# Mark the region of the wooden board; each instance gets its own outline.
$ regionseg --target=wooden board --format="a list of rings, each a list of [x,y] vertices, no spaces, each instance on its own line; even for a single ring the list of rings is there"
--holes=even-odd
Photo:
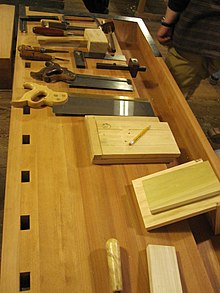
[[[136,179],[132,181],[136,197],[144,223],[146,229],[149,230],[182,220],[208,211],[215,210],[217,206],[217,204],[220,200],[220,196],[216,196],[203,200],[182,206],[163,212],[153,215],[150,210],[149,206],[143,186],[143,181],[148,178],[152,178],[161,174],[167,173],[189,166],[202,163],[202,160],[195,161],[191,161],[187,163],[162,171],[146,176]]]
[[[13,65],[11,57],[12,57],[12,52],[13,34],[14,22],[15,10],[15,6],[11,5],[5,5],[1,4],[0,7],[0,27],[4,29],[1,30],[0,52],[0,89],[10,89],[12,84],[12,65]]]
[[[85,29],[84,36],[88,41],[88,43],[87,48],[89,52],[107,53],[108,44],[108,41],[106,36],[104,32],[101,29],[97,28],[95,29]]]
[[[174,246],[156,245],[148,245],[146,250],[147,254],[148,270],[149,272],[150,290],[151,293],[183,293],[182,288],[180,276],[177,259],[175,247]]]
[[[88,133],[91,156],[93,163],[124,163],[165,162],[169,162],[180,155],[180,152],[170,129],[168,124],[165,122],[159,122],[158,118],[152,117],[121,117],[99,116],[86,116],[86,122]],[[147,126],[151,128],[136,142],[130,147],[129,142]]]
[[[220,183],[213,170],[209,162],[207,161],[200,164],[196,164],[183,168],[169,172],[165,172],[157,176],[146,178],[143,182],[143,186],[151,213],[154,214],[168,210],[194,202],[208,198],[216,195],[220,195]]]

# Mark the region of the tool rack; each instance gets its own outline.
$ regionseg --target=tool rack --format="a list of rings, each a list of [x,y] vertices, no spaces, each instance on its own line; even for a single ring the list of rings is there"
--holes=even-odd
[[[0,291],[6,293],[13,293],[22,291],[55,293],[82,292],[90,293],[110,292],[105,244],[108,239],[114,237],[120,242],[124,292],[149,292],[149,280],[145,248],[149,244],[172,245],[176,247],[183,292],[217,292],[220,286],[218,245],[215,250],[209,239],[197,245],[193,236],[190,222],[197,231],[202,231],[200,221],[206,226],[206,218],[196,215],[191,221],[185,220],[147,232],[144,226],[132,186],[132,180],[168,168],[171,164],[138,164],[92,165],[89,155],[87,136],[84,117],[56,117],[48,106],[41,109],[32,109],[28,112],[21,108],[12,108],[9,141],[5,203],[1,268]],[[161,120],[169,123],[181,151],[181,156],[171,163],[172,166],[201,158],[210,162],[216,174],[220,180],[220,167],[219,160],[215,154],[188,105],[165,65],[143,21],[138,18],[126,18],[116,16],[114,20],[117,43],[117,51],[124,54],[128,58],[133,55],[148,68],[147,72],[139,72],[133,83],[135,92],[127,93],[131,98],[139,96],[150,101],[156,114]],[[35,63],[31,61],[31,68],[25,68],[25,61],[20,58],[17,51],[16,57],[12,100],[19,99],[24,93],[23,82],[32,80],[29,74],[31,70],[36,71],[43,67],[43,62]],[[28,23],[28,33],[18,32],[17,46],[23,44],[38,45],[35,37],[31,30],[35,23]],[[218,206],[207,214],[215,233],[220,233],[220,209]],[[48,84],[52,90],[85,93],[96,93],[101,91],[85,89],[69,89],[65,83]],[[88,60],[90,74],[97,74],[94,60]],[[69,53],[70,62],[65,64],[71,71],[80,72],[84,69],[74,69],[74,64]],[[114,71],[111,75],[130,78],[129,72]],[[29,15],[39,13],[26,10]],[[204,259],[208,262],[209,266],[205,265]]]

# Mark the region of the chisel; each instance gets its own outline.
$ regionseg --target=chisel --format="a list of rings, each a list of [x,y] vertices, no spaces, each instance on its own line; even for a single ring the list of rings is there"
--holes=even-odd
[[[23,45],[19,45],[18,48],[19,51],[25,50],[26,51],[32,51],[44,53],[52,53],[56,52],[63,53],[69,53],[69,51],[65,50],[49,49],[44,48],[42,47],[38,47],[27,45],[21,44]]]
[[[109,239],[106,243],[107,258],[108,264],[109,273],[111,288],[113,292],[120,292],[123,290],[122,281],[121,262],[120,252],[120,248],[118,240],[111,238],[113,239]]]
[[[47,36],[83,36],[83,33],[79,32],[74,33],[70,33],[66,31],[65,31],[62,29],[55,28],[39,27],[33,27],[33,32],[36,34]]]
[[[51,21],[45,20],[41,20],[41,23],[42,27],[53,28],[57,28],[65,30],[77,30],[84,31],[85,29],[85,27],[77,26],[71,26],[66,22]]]
[[[48,54],[43,53],[39,52],[29,51],[22,50],[21,52],[20,50],[20,57],[25,60],[42,61],[50,61],[55,60],[66,61],[70,61],[67,59],[60,58],[58,57],[54,57]]]

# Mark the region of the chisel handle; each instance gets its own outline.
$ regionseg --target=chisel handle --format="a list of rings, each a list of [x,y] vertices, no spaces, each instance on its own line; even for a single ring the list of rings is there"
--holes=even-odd
[[[36,34],[47,36],[64,36],[66,35],[64,31],[61,29],[52,28],[40,27],[33,27],[33,32]]]
[[[27,51],[24,50],[20,51],[20,57],[25,60],[43,61],[50,61],[52,60],[52,56],[51,55],[39,52],[31,51]]]
[[[123,290],[122,281],[121,262],[120,252],[120,248],[118,240],[111,238],[106,243],[107,258],[108,264],[109,273],[111,288],[113,292],[120,292]]]

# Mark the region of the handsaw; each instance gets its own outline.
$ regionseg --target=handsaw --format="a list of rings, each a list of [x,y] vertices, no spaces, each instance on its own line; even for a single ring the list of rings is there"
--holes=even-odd
[[[91,94],[70,93],[53,91],[46,86],[41,85],[36,83],[25,82],[23,85],[25,89],[31,89],[27,92],[19,99],[12,101],[12,105],[19,108],[27,106],[34,108],[40,108],[44,106],[49,106],[53,107],[53,111],[56,115],[69,116],[73,116],[96,115],[131,116],[155,116],[152,108],[149,102],[142,100],[138,98],[135,99],[130,97],[122,96]]]

